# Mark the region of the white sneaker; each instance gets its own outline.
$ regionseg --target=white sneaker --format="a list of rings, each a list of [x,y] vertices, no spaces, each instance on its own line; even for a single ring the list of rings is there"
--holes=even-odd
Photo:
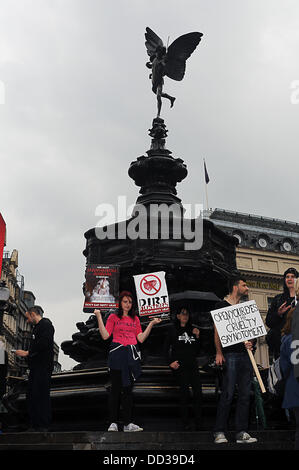
[[[249,444],[257,442],[257,439],[252,437],[246,432],[241,432],[237,434],[236,439],[236,443],[238,443],[243,444],[241,443]]]
[[[108,429],[109,433],[111,431],[118,431],[118,425],[115,423],[111,423]]]
[[[137,425],[133,423],[131,423],[129,424],[124,426],[123,430],[125,431],[123,432],[134,432],[143,431],[143,428],[142,428]]]
[[[215,436],[214,442],[215,444],[228,443],[228,441],[224,433],[220,432],[218,432],[214,434],[214,438]]]

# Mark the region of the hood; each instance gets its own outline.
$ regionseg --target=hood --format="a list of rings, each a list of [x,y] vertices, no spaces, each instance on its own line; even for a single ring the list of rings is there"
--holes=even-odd
[[[295,278],[298,278],[299,274],[297,270],[296,269],[291,267],[286,270],[283,275],[284,281],[283,287],[284,291],[285,294],[289,295],[289,290],[287,286],[286,287],[285,279],[288,273],[294,274]]]

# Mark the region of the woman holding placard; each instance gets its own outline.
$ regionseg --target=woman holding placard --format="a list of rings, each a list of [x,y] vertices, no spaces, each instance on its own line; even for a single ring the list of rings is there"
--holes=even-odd
[[[158,318],[154,318],[148,325],[143,333],[139,319],[133,307],[133,297],[130,292],[124,291],[120,294],[119,301],[119,309],[118,313],[110,314],[105,326],[99,309],[94,311],[98,321],[99,332],[105,341],[112,335],[112,342],[110,346],[108,361],[111,382],[110,401],[110,425],[107,431],[118,431],[118,420],[120,404],[122,399],[124,426],[124,432],[131,432],[142,431],[143,429],[132,422],[132,410],[133,406],[132,393],[133,383],[139,376],[141,372],[141,357],[137,342],[143,343],[150,333],[154,325],[162,321]]]

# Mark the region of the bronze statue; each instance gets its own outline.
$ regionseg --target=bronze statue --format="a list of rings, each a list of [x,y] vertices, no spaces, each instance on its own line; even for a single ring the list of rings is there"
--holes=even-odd
[[[163,92],[164,79],[163,78],[165,75],[174,80],[181,81],[185,75],[186,62],[201,40],[202,34],[203,33],[195,32],[188,33],[177,38],[167,49],[158,35],[152,31],[148,26],[145,35],[146,40],[145,44],[150,61],[146,63],[147,67],[152,69],[152,73],[150,75],[152,82],[152,90],[157,95],[158,111],[157,117],[161,116],[160,115],[162,103],[162,97],[169,99],[172,107],[176,98]]]

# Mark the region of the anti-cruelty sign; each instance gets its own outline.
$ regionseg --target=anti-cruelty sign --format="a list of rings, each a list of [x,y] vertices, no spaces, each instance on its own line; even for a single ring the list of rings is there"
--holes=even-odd
[[[267,334],[263,321],[255,301],[252,300],[247,302],[241,303],[215,310],[211,311],[211,314],[221,342],[222,347],[226,347],[235,344],[253,339]]]

